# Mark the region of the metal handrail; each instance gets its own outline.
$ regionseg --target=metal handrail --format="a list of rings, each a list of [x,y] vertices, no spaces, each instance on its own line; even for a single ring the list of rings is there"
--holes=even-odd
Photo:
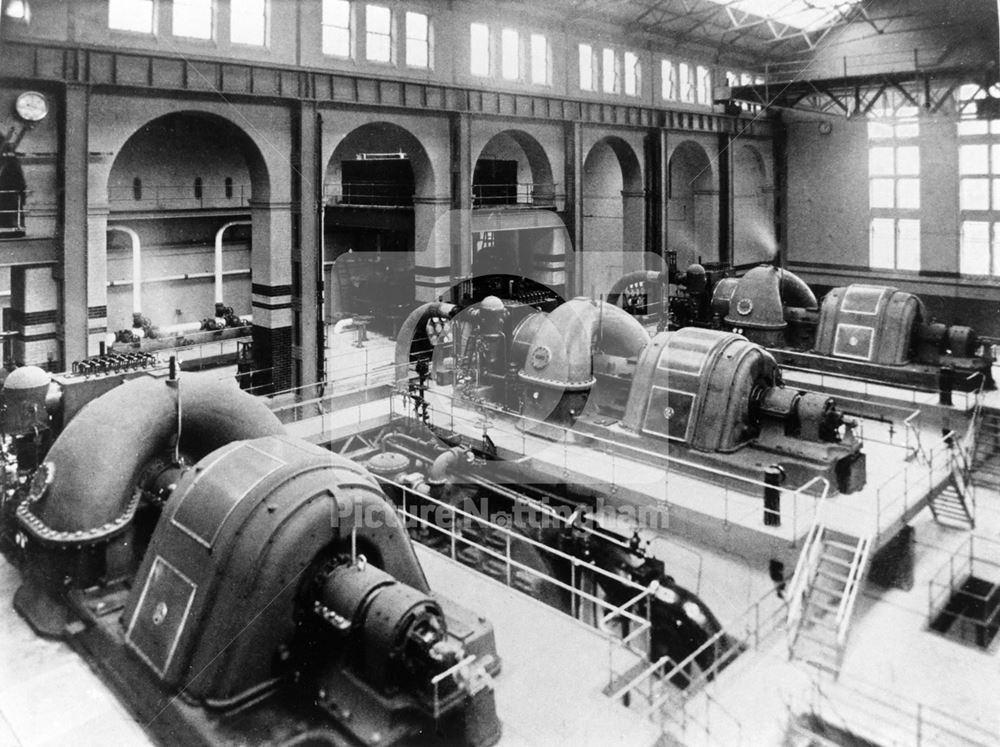
[[[924,461],[928,460],[923,449],[920,433],[914,422],[921,416],[921,410],[916,410],[903,420],[906,447],[909,451],[909,440],[912,433],[915,443],[913,447],[913,457],[923,457]]]
[[[616,441],[596,434],[582,432],[566,426],[555,424],[518,414],[519,421],[526,424],[542,426],[549,430],[561,431],[563,437],[584,437],[590,441],[608,446],[612,446],[630,453],[654,460],[654,467],[666,461],[666,466],[675,465],[689,468],[694,471],[712,475],[741,483],[747,488],[757,488],[762,496],[764,488],[774,487],[760,480],[727,471],[635,445]],[[470,403],[479,410],[490,411],[502,415],[512,415],[498,405],[483,401]],[[455,403],[458,398],[441,392],[433,392],[431,396]],[[787,488],[778,488],[783,493],[794,493],[811,484],[813,480],[794,490]],[[407,390],[398,388],[392,393],[405,397],[411,396]],[[752,496],[758,494],[747,492]]]
[[[419,493],[408,486],[381,476],[379,480],[401,491],[403,496],[414,495],[421,501],[434,504],[454,515],[486,525],[502,534],[575,566],[583,566],[595,575],[602,576],[636,592],[631,603],[636,604],[652,593],[649,588],[557,549],[495,522],[423,493]],[[605,600],[573,587],[561,580],[545,574],[510,557],[511,564],[545,579],[565,590],[578,595],[617,615],[639,624],[648,624],[647,618],[620,607],[613,606]],[[468,537],[432,523],[427,519],[411,512],[404,501],[400,512],[422,525],[447,534],[455,534],[462,542],[476,547],[487,554],[502,560],[508,560],[505,556],[487,545],[481,545]]]
[[[473,206],[514,204],[519,205],[537,205],[551,206],[555,201],[555,183],[517,182],[503,182],[501,183],[478,183],[472,185]]]
[[[462,660],[435,675],[431,679],[431,686],[434,691],[434,705],[433,707],[435,719],[441,718],[443,710],[441,706],[441,696],[440,687],[442,682],[449,679],[453,679],[458,683],[460,673],[469,669],[477,658],[475,654],[470,654]]]
[[[871,546],[871,541],[869,537],[864,537],[859,540],[859,548],[855,553],[847,582],[849,591],[842,599],[838,609],[836,620],[837,626],[837,644],[842,647],[846,642],[847,636],[852,618],[853,612],[862,582],[862,576],[867,564]]]
[[[859,715],[867,716],[895,730],[902,730],[909,739],[905,742],[916,746],[938,744],[941,737],[949,737],[949,743],[969,745],[973,747],[984,747],[995,744],[996,735],[987,729],[934,706],[900,697],[897,692],[887,693],[880,687],[851,675],[849,682],[838,681],[835,685],[828,683],[838,695],[847,696],[850,700],[846,703],[843,697],[834,713],[845,727],[855,726]],[[818,679],[813,679],[814,700],[812,707],[814,713],[821,714],[819,697],[832,707],[835,697],[829,693],[824,692]]]
[[[368,181],[366,182],[342,182],[338,184],[328,184],[324,186],[324,197],[333,200],[334,204],[347,206],[370,207],[413,207],[414,201],[414,191],[412,185],[406,186],[390,182],[382,182]]]
[[[174,184],[149,184],[143,183],[137,200],[135,188],[131,185],[113,185],[108,187],[108,202],[117,209],[147,209],[151,205],[160,208],[170,208],[181,209],[195,204],[200,208],[245,207],[249,205],[252,195],[251,184],[234,184],[227,188],[224,184],[205,183],[200,186],[200,196],[195,194],[192,183]]]
[[[787,623],[789,630],[794,637],[797,633],[803,609],[805,593],[814,575],[819,562],[822,538],[825,528],[821,521],[817,519],[812,526],[800,553],[793,576],[788,588],[787,594],[789,599]]]
[[[760,629],[763,623],[779,619],[781,610],[786,604],[783,600],[778,609],[762,622],[760,618],[760,610],[763,603],[773,597],[777,598],[775,590],[771,589],[761,596],[744,610],[728,628],[736,630],[743,622],[743,635],[736,641],[750,649],[756,649],[761,640]],[[675,677],[684,673],[704,653],[728,638],[735,638],[723,628],[708,639],[696,649],[679,662],[672,662],[673,666],[669,670],[650,668],[636,677],[637,680],[654,676],[664,681],[670,681]],[[689,697],[698,690],[698,686],[703,682],[712,680],[718,672],[729,660],[724,652],[721,656],[715,657],[712,664],[694,677],[689,677],[690,682],[684,693]],[[651,710],[665,704],[667,698],[661,695],[661,699],[654,701]],[[727,650],[735,652],[738,648],[737,644]]]
[[[823,388],[830,388],[830,384],[826,383],[826,379],[856,382],[863,385],[862,394],[873,394],[868,387],[876,387],[889,388],[891,385],[884,381],[862,376],[855,376],[839,373],[826,372],[792,364],[784,363],[780,366],[782,370],[806,374],[819,378],[819,386]],[[914,403],[918,402],[917,395],[928,395],[936,398],[940,389],[916,386],[908,386],[904,389],[894,388],[897,395],[905,392],[910,394],[909,400]],[[800,351],[796,351],[796,355],[806,359],[821,362],[830,360],[829,356]],[[974,390],[968,391],[956,391],[952,393],[965,395],[965,410],[969,406],[968,397]],[[978,372],[973,372],[965,377],[964,381],[970,381],[983,375]]]

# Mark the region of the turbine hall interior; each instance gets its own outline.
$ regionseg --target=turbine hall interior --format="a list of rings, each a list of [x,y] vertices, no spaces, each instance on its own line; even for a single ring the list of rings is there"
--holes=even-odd
[[[988,0],[676,0],[446,2],[406,0],[0,0],[0,747],[73,744],[328,747],[659,745],[751,747],[1000,745],[1000,371],[1000,20]]]

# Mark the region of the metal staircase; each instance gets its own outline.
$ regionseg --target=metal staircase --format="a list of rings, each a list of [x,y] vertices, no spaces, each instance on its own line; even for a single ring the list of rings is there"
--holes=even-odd
[[[992,411],[983,411],[976,431],[974,448],[972,450],[972,484],[979,486],[1000,489],[1000,414]]]
[[[821,519],[817,519],[803,548],[789,591],[788,625],[790,658],[802,660],[837,677],[840,671],[857,597],[869,564],[871,547],[871,537],[855,537],[826,528]]]
[[[975,493],[977,461],[982,465],[997,447],[1000,436],[1000,419],[995,414],[982,411],[981,403],[977,403],[974,413],[964,437],[960,438],[953,434],[946,437],[945,442],[949,447],[949,456],[951,463],[950,478],[935,492],[929,496],[929,507],[936,522],[944,526],[963,529],[975,529]]]
[[[967,481],[964,470],[957,470],[952,473],[951,479],[936,495],[932,496],[929,502],[929,506],[935,520],[941,525],[964,529],[975,529],[974,504],[971,485]]]

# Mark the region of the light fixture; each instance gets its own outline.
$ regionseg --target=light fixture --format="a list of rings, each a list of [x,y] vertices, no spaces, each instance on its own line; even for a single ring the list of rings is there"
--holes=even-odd
[[[395,152],[358,153],[355,160],[404,160],[407,158],[407,154],[401,151]]]
[[[4,8],[4,16],[10,19],[20,21],[26,23],[30,23],[30,6],[27,0],[8,0]]]

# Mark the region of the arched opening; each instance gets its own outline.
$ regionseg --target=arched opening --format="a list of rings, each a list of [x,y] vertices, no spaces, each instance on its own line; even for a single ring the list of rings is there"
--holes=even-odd
[[[554,187],[550,162],[543,148],[536,139],[524,132],[515,130],[507,130],[494,135],[487,143],[477,158],[473,173],[473,208],[510,206],[531,207],[552,207],[554,200]]]
[[[0,156],[0,237],[11,238],[25,235],[24,212],[26,196],[26,184],[22,170],[16,156],[10,155]]]
[[[221,117],[198,112],[177,112],[155,119],[137,130],[121,147],[111,167],[108,185],[109,225],[115,228],[107,233],[108,325],[109,332],[133,329],[133,309],[138,305],[143,316],[162,333],[197,330],[205,320],[216,318],[217,299],[233,310],[233,318],[251,315],[251,196],[266,200],[269,194],[268,177],[260,151],[244,131]],[[225,226],[221,252],[216,250],[217,233]],[[134,277],[136,267],[141,269],[141,277]],[[141,262],[136,262],[136,251],[141,252]]]
[[[583,294],[593,297],[606,293],[621,275],[642,268],[643,256],[644,202],[641,169],[638,158],[632,148],[620,138],[606,137],[596,143],[586,155],[583,170],[583,222],[579,288]]]
[[[550,160],[541,144],[528,133],[517,130],[505,130],[492,136],[478,154],[473,171],[472,198],[472,234],[471,281],[462,288],[462,298],[477,301],[493,293],[491,277],[524,278],[527,282],[514,284],[513,295],[535,295],[537,283],[563,294],[566,245],[564,225],[549,214],[543,218],[539,211],[555,210],[555,188]]]
[[[692,141],[684,141],[676,147],[670,157],[668,171],[667,236],[667,251],[675,254],[678,267],[683,268],[696,261],[711,262],[718,261],[717,222],[718,194],[714,187],[713,170],[708,154],[702,146]]]
[[[327,294],[326,320],[330,323],[347,316],[371,317],[372,329],[391,335],[400,321],[414,305],[415,227],[414,197],[434,194],[433,168],[424,147],[414,135],[400,126],[386,122],[375,122],[361,126],[347,134],[335,149],[326,170],[324,185],[325,208],[324,217],[325,267]]]
[[[767,181],[767,173],[763,158],[756,148],[745,144],[738,147],[734,155],[733,190],[733,263],[737,265],[769,261],[773,259],[777,248],[775,239],[771,195]]]

